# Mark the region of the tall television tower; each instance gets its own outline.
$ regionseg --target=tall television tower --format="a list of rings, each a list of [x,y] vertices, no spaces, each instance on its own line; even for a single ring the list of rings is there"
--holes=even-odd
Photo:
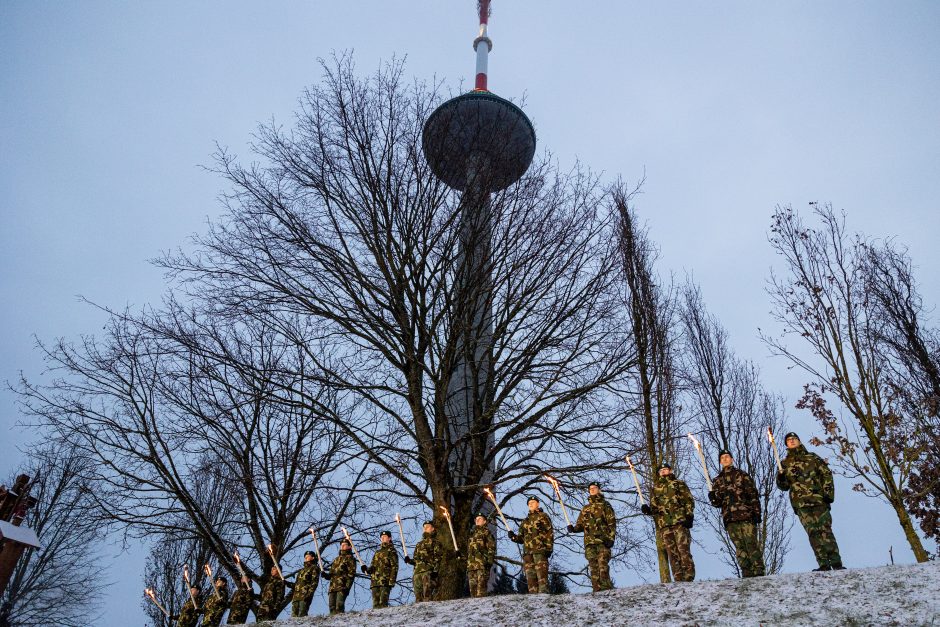
[[[532,124],[519,107],[488,90],[487,57],[493,45],[487,34],[491,0],[478,0],[480,31],[473,44],[476,54],[475,88],[442,104],[429,117],[424,126],[422,140],[424,154],[434,174],[451,188],[461,191],[459,245],[455,303],[454,329],[458,334],[457,353],[447,395],[446,409],[452,442],[458,442],[450,456],[451,470],[459,484],[468,478],[471,446],[466,437],[482,415],[488,412],[492,403],[491,388],[493,337],[492,294],[490,255],[493,226],[490,199],[492,193],[506,188],[523,176],[533,159],[537,139]],[[491,448],[494,436],[490,431],[487,449]],[[484,483],[492,475],[484,471]]]

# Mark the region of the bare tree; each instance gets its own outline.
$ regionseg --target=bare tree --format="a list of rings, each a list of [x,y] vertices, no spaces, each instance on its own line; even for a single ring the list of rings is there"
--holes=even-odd
[[[914,420],[918,427],[910,435],[919,446],[907,446],[908,454],[919,451],[905,494],[905,499],[912,514],[918,518],[921,528],[927,537],[940,539],[940,460],[935,452],[940,449],[940,330],[931,326],[915,279],[911,260],[906,251],[889,241],[864,243],[861,250],[865,292],[871,300],[874,336],[884,358],[883,362],[893,401],[900,409],[901,414]]]
[[[213,557],[213,552],[209,546],[195,538],[183,539],[165,536],[152,546],[146,564],[144,575],[144,586],[153,590],[156,599],[171,616],[167,617],[151,600],[145,598],[142,602],[142,608],[150,621],[151,627],[174,627],[183,606],[189,598],[189,589],[182,576],[183,565],[190,565],[191,583],[201,590],[213,584],[206,579],[205,573],[199,565],[209,563]]]
[[[686,388],[706,449],[715,452],[724,448],[732,452],[736,465],[753,477],[762,501],[762,522],[758,530],[758,540],[763,550],[766,571],[770,574],[780,572],[788,547],[792,516],[785,494],[775,488],[776,466],[765,435],[767,427],[777,434],[784,432],[783,400],[763,389],[757,367],[752,363],[738,359],[729,345],[727,332],[716,317],[708,312],[699,288],[689,282],[683,290],[682,316],[686,349],[683,353],[686,361],[683,371],[688,379]],[[735,548],[726,531],[720,513],[703,500],[703,518],[722,540],[722,559],[740,575],[740,569],[735,556]]]
[[[917,562],[929,559],[903,499],[920,450],[913,433],[917,422],[901,417],[893,403],[883,356],[874,331],[877,321],[873,315],[872,300],[865,292],[861,239],[853,239],[846,233],[844,219],[829,206],[815,207],[814,214],[822,224],[817,228],[808,227],[790,206],[776,209],[769,242],[785,264],[785,276],[771,276],[769,291],[775,317],[784,327],[783,337],[761,336],[770,348],[812,377],[798,406],[810,410],[824,428],[826,436],[815,442],[829,446],[846,477],[858,480],[854,489],[885,500],[893,509]],[[852,423],[842,422],[827,406],[833,397],[853,419]],[[801,347],[810,351],[809,356],[784,341],[788,334],[801,338]]]
[[[100,580],[100,542],[103,534],[87,517],[89,492],[79,471],[88,460],[77,450],[51,445],[45,445],[31,452],[32,460],[23,472],[36,479],[31,495],[38,500],[24,522],[35,531],[40,540],[42,549],[27,549],[16,566],[0,602],[0,627],[82,627],[97,621],[100,592],[106,583]],[[97,579],[94,586],[87,583],[93,578]]]
[[[622,332],[622,308],[616,292],[618,273],[613,236],[615,211],[595,176],[582,171],[558,172],[549,160],[538,161],[518,183],[492,195],[489,202],[490,238],[481,276],[459,276],[462,228],[460,196],[433,176],[421,153],[422,124],[440,99],[436,89],[403,80],[401,64],[394,63],[370,77],[358,78],[348,56],[325,68],[325,83],[306,92],[293,131],[268,124],[257,133],[256,164],[245,167],[223,150],[218,169],[233,187],[226,197],[229,215],[196,241],[198,253],[167,256],[164,265],[220,306],[258,316],[295,346],[337,396],[331,405],[290,381],[297,373],[284,374],[282,393],[301,399],[298,407],[324,417],[381,472],[370,476],[372,488],[400,498],[405,507],[431,509],[440,529],[447,529],[440,508],[452,509],[458,543],[465,543],[484,484],[499,483],[502,502],[526,489],[544,486],[540,475],[547,470],[572,481],[613,465],[624,449],[617,439],[620,418],[604,391],[633,364],[632,345]],[[460,426],[448,411],[458,351],[473,352],[485,343],[488,353],[474,367],[487,367],[486,383],[475,391],[468,423]],[[492,337],[467,339],[480,328],[467,322],[467,305],[483,299],[489,304]],[[442,599],[459,595],[465,575],[449,550],[441,588]]]
[[[679,338],[675,332],[677,311],[675,292],[671,285],[664,287],[653,271],[658,254],[645,228],[640,225],[630,203],[640,186],[630,190],[619,183],[612,191],[618,214],[617,240],[623,277],[623,297],[629,311],[628,330],[636,349],[636,365],[624,389],[624,408],[631,431],[631,450],[639,453],[638,464],[650,487],[654,482],[661,463],[668,461],[675,465],[680,457],[675,445],[682,432],[678,364]],[[660,534],[653,523],[661,582],[671,581],[667,558]]]
[[[329,407],[331,394],[304,378],[308,363],[295,347],[283,345],[277,335],[251,320],[237,321],[213,313],[211,306],[185,308],[170,300],[164,312],[137,316],[115,313],[102,339],[85,338],[77,347],[60,341],[44,353],[57,378],[45,384],[20,383],[23,406],[91,462],[80,468],[81,479],[93,488],[91,519],[136,538],[197,541],[210,549],[218,571],[237,577],[232,549],[240,549],[248,576],[262,584],[269,578],[272,561],[266,547],[270,543],[279,559],[307,546],[309,525],[315,525],[326,545],[333,541],[341,518],[355,525],[354,490],[366,469],[333,424],[279,392],[293,388]],[[292,371],[294,382],[276,381]]]

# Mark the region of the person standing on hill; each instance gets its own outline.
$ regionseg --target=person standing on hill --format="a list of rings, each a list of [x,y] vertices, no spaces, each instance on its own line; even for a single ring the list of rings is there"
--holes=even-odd
[[[659,474],[652,491],[649,504],[643,504],[640,511],[655,518],[657,530],[660,534],[674,580],[680,582],[689,582],[695,579],[695,567],[691,552],[691,530],[694,520],[694,501],[687,485],[672,474],[672,466],[664,462],[660,467]]]
[[[719,454],[719,462],[722,468],[712,483],[712,490],[707,494],[712,505],[721,509],[723,522],[730,538],[735,547],[737,561],[743,577],[765,576],[765,567],[757,530],[761,520],[761,502],[754,480],[749,474],[735,467],[733,458],[729,450],[721,450]]]
[[[616,517],[612,507],[605,499],[598,483],[592,482],[589,486],[588,502],[582,510],[575,524],[567,527],[569,533],[584,533],[585,556],[588,562],[593,592],[612,589],[613,585],[609,572],[609,561],[616,534]]]

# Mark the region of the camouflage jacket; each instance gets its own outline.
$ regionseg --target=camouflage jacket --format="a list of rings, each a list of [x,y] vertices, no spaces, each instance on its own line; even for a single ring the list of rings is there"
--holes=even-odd
[[[351,549],[341,549],[339,554],[335,560],[331,563],[329,570],[330,579],[329,592],[348,591],[352,586],[355,576],[355,572],[356,566]]]
[[[579,533],[584,532],[584,546],[613,543],[616,535],[616,517],[612,507],[601,494],[589,496],[588,502],[582,510],[574,526],[574,532]]]
[[[176,627],[196,627],[199,620],[199,615],[202,610],[195,607],[191,598],[187,598],[180,612]],[[196,596],[197,602],[202,601],[199,595]]]
[[[689,517],[693,515],[694,509],[694,501],[690,491],[686,484],[672,475],[668,475],[664,477],[657,477],[650,498],[650,509],[655,517],[658,528],[670,527],[682,523]]]
[[[256,613],[259,620],[275,620],[280,612],[285,594],[285,584],[284,580],[278,577],[271,577],[262,588],[260,602]]]
[[[390,542],[381,546],[375,553],[372,560],[370,569],[371,581],[371,587],[375,587],[394,586],[397,580],[399,564],[399,556],[393,544]]]
[[[791,504],[794,510],[827,505],[834,500],[834,486],[832,473],[827,463],[819,456],[806,450],[801,444],[793,449],[789,449],[787,455],[782,461],[783,473],[778,473],[777,480],[778,488],[785,491],[789,490]]]
[[[554,533],[550,518],[538,508],[535,512],[530,512],[520,525],[517,535],[517,542],[523,543],[523,551],[527,554],[549,554],[553,552]]]
[[[220,625],[224,614],[229,605],[229,595],[227,587],[218,591],[218,596],[215,590],[210,591],[203,607],[204,615],[202,623],[203,627],[217,626]]]
[[[756,522],[760,520],[761,512],[761,504],[759,495],[752,477],[747,473],[737,468],[732,466],[722,469],[713,481],[713,489],[709,493],[709,499],[712,505],[721,508],[724,525],[736,522]]]
[[[228,623],[240,622],[242,623],[247,622],[249,611],[255,611],[255,603],[254,605],[255,596],[252,590],[239,586],[231,598],[230,610],[228,619]]]
[[[416,546],[412,557],[415,563],[414,568],[414,573],[430,572],[435,573],[439,572],[444,552],[443,548],[436,539],[436,530],[429,533],[423,533],[423,538]]]
[[[474,526],[469,538],[468,543],[466,561],[468,570],[484,570],[489,568],[495,562],[496,550],[496,540],[486,524],[482,526]]]
[[[311,599],[318,587],[320,572],[319,566],[315,560],[302,568],[297,572],[294,585],[293,598],[302,599]]]

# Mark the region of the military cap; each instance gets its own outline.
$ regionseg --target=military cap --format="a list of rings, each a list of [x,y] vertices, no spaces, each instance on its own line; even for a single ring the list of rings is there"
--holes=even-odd
[[[671,470],[672,470],[672,466],[668,463],[666,462],[664,462],[660,464],[659,469],[667,468]]]
[[[485,513],[481,512],[477,512],[474,517],[474,520],[479,517],[481,517],[485,519],[489,518],[488,517]]]
[[[728,455],[732,457],[733,458],[732,454],[729,450],[725,449],[721,449],[718,453],[718,457],[719,461],[723,455]]]
[[[593,481],[589,484],[589,488],[592,487],[597,487],[599,490],[603,487],[597,481]]]
[[[423,525],[431,525],[432,527],[435,526],[433,520],[427,520],[425,521],[424,521]]]
[[[789,432],[785,435],[784,439],[784,443],[788,439],[792,437],[800,441],[800,437],[794,432]]]
[[[215,577],[215,581],[221,581],[227,583],[227,581],[226,577],[220,574],[217,574]]]
[[[533,501],[538,502],[536,503],[540,502],[537,496],[533,495],[528,495],[527,498],[527,503]]]
[[[306,551],[305,550],[304,557],[310,556],[313,557],[315,557],[315,553],[312,551],[308,551],[310,550]]]
[[[387,536],[391,538],[392,537],[392,533],[391,532],[387,530],[383,530],[380,534],[380,538],[382,536]]]

